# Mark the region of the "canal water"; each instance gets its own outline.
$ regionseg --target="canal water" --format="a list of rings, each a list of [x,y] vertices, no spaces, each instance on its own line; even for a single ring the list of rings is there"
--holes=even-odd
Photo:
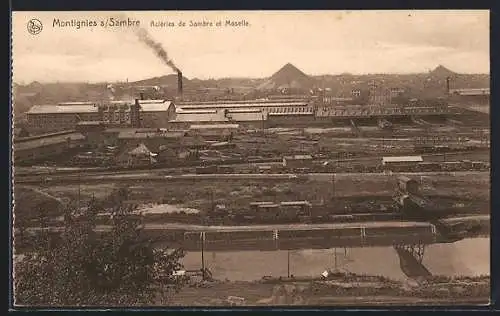
[[[204,252],[205,266],[211,270],[214,278],[219,279],[227,279],[235,281],[249,281],[261,279],[265,275],[274,277],[287,276],[289,272],[296,276],[318,276],[327,269],[338,269],[354,273],[372,275],[380,275],[398,280],[408,279],[401,270],[398,255],[392,247],[371,247],[369,248],[343,248],[314,250],[310,249],[287,251],[246,251],[224,252]],[[462,275],[467,276],[490,275],[490,238],[472,238],[448,244],[436,244],[425,246],[423,264],[433,275],[457,276]],[[185,269],[193,270],[201,268],[201,252],[188,252],[183,261]]]

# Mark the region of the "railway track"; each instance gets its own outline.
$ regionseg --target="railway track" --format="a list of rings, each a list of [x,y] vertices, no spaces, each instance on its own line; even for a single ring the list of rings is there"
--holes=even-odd
[[[75,176],[92,176],[119,175],[145,173],[174,173],[180,170],[188,170],[194,174],[196,166],[182,166],[180,167],[154,168],[136,169],[114,170],[102,169],[104,170],[88,169],[82,169],[78,170],[72,169],[51,169],[37,172],[33,172],[26,170],[14,172],[14,176],[16,179],[29,179],[33,177],[48,176],[48,177],[57,176],[66,176],[70,177]],[[425,159],[431,159],[441,157],[445,160],[457,159],[465,159],[469,156],[473,156],[484,153],[489,153],[489,149],[481,149],[483,150],[442,153],[433,153],[420,155]],[[379,157],[372,157],[362,157],[343,159],[313,158],[313,162],[322,162],[327,161],[331,163],[349,163],[376,162],[382,159]],[[260,165],[281,164],[282,158],[266,159],[264,161],[245,162],[231,163],[221,162],[220,165],[229,166],[236,168],[240,167],[247,168],[253,165]]]
[[[245,173],[233,174],[194,174],[172,175],[160,175],[156,172],[149,173],[100,175],[84,176],[74,175],[54,176],[49,178],[37,176],[33,177],[22,177],[15,179],[15,184],[60,184],[104,182],[150,181],[157,181],[161,182],[170,181],[181,181],[214,180],[220,181],[229,180],[276,180],[305,181],[318,179],[326,177],[330,179],[334,175],[338,177],[346,176],[363,177],[371,173],[305,173],[301,174],[285,173],[271,173],[263,174],[257,173],[251,174]],[[447,172],[398,172],[397,174],[413,175],[417,176],[450,175],[449,171]],[[462,175],[489,174],[489,171],[459,171],[450,173],[457,175]],[[387,173],[372,173],[375,175],[383,175]]]

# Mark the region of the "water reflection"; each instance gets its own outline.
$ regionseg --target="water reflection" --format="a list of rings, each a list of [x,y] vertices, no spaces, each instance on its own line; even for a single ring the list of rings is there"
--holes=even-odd
[[[319,276],[325,269],[338,267],[338,269],[360,274],[381,275],[402,281],[408,277],[401,270],[399,258],[395,249],[391,247],[372,247],[370,248],[344,248],[315,250],[309,249],[290,251],[290,264],[288,268],[288,251],[269,251],[211,252],[205,254],[205,265],[212,271],[214,278],[247,281],[256,280],[265,275],[276,276],[287,276],[289,267],[291,274],[298,276]],[[479,275],[490,274],[490,238],[475,238],[460,241],[450,244],[437,244],[426,246],[423,264],[432,274],[449,276],[458,275]],[[199,269],[201,265],[201,252],[188,252],[183,262],[186,269]]]

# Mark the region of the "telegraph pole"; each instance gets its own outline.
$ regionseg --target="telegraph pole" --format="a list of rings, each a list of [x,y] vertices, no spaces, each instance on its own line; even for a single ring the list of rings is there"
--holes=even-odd
[[[81,171],[79,168],[78,173],[78,195],[77,199],[78,207],[78,213],[80,209],[81,188]]]
[[[289,279],[290,277],[290,250],[288,250],[287,253],[287,273]]]
[[[202,277],[204,281],[205,279],[205,272],[204,255],[204,246],[205,236],[204,232],[202,232],[200,233],[201,247],[201,254],[202,272]]]
[[[335,247],[334,249],[334,262],[335,270],[337,270],[337,251]]]
[[[336,196],[335,178],[335,173],[333,173],[332,176],[332,200],[335,200]]]

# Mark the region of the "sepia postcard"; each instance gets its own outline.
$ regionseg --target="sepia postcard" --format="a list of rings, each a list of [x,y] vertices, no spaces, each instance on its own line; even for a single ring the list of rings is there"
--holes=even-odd
[[[12,248],[13,308],[209,307],[364,306],[489,305],[490,299],[490,117],[489,10],[430,10],[360,11],[180,11],[12,12]]]

